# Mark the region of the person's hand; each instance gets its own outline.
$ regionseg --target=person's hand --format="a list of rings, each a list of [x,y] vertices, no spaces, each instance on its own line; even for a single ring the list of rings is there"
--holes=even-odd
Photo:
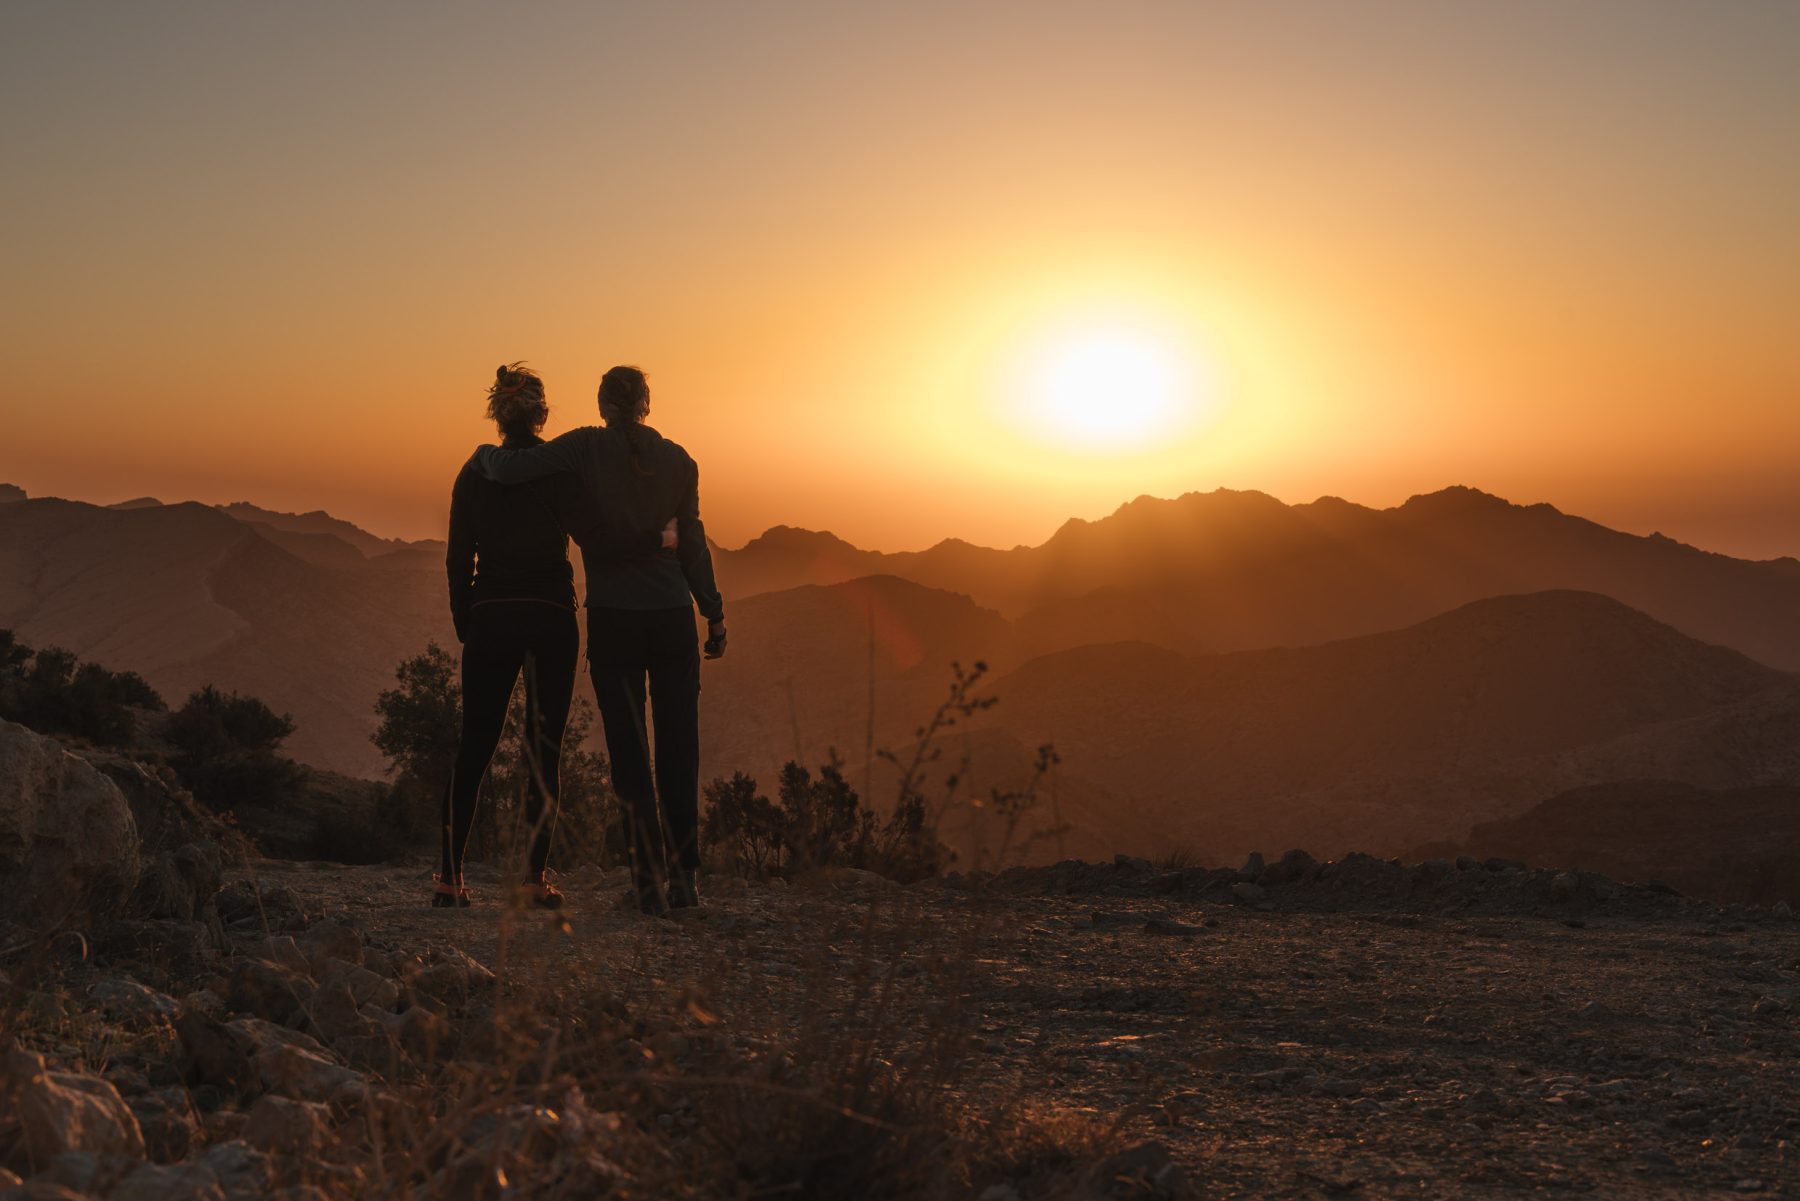
[[[661,531],[661,549],[675,549],[678,545],[678,520],[672,517]]]
[[[719,659],[725,654],[727,639],[726,625],[723,620],[708,622],[708,636],[703,649],[704,657],[709,660]]]

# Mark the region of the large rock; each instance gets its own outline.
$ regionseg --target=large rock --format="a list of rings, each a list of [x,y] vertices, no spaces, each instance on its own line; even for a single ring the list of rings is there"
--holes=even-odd
[[[16,724],[0,720],[0,894],[7,898],[7,909],[29,925],[40,928],[71,921],[85,925],[124,911],[140,876],[138,834],[128,802],[118,788],[90,764],[64,750],[59,743]]]
[[[11,1090],[26,1151],[33,1164],[47,1166],[60,1155],[82,1151],[98,1157],[116,1156],[132,1160],[143,1159],[145,1148],[138,1122],[112,1083],[98,1077],[51,1069],[42,1055],[16,1051],[5,1060],[6,1087]]]
[[[139,880],[130,906],[135,916],[186,921],[205,920],[213,915],[213,899],[221,887],[230,834],[221,821],[198,804],[166,768],[153,768],[117,752],[84,751],[81,756],[114,783],[125,797],[137,828],[141,866]]]

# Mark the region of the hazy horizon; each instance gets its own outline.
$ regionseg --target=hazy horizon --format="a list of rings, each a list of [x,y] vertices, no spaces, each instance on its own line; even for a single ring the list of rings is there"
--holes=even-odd
[[[535,6],[528,12],[414,4],[256,8],[193,4],[13,7],[0,17],[0,150],[11,161],[0,242],[20,311],[0,332],[9,432],[0,474],[39,494],[187,496],[327,511],[401,537],[439,534],[451,478],[486,428],[481,393],[497,362],[526,359],[546,374],[554,432],[591,420],[594,381],[615,361],[649,369],[656,425],[696,453],[708,526],[728,545],[780,522],[830,530],[861,546],[920,547],[951,533],[990,546],[1040,542],[1069,516],[1099,517],[1129,496],[1234,487],[1300,500],[1336,494],[1381,508],[1452,481],[1753,558],[1800,550],[1800,350],[1800,157],[1800,8],[1770,4],[1281,5],[779,6]]]
[[[892,554],[922,551],[949,540],[999,550],[1043,545],[1067,522],[1098,522],[1141,500],[1175,502],[1189,495],[1208,495],[1216,491],[1262,494],[1289,508],[1336,498],[1377,512],[1398,507],[1412,499],[1461,488],[1497,497],[1501,501],[1523,508],[1546,503],[1568,516],[1591,521],[1622,533],[1643,536],[1659,534],[1709,552],[1756,561],[1800,557],[1800,547],[1768,554],[1739,553],[1726,547],[1679,536],[1668,529],[1632,529],[1565,506],[1549,498],[1506,496],[1474,484],[1450,483],[1413,492],[1389,504],[1371,504],[1356,498],[1327,493],[1300,500],[1277,496],[1262,489],[1194,489],[1167,497],[1144,493],[1121,500],[1099,512],[1069,515],[1048,528],[1040,537],[1001,544],[976,541],[952,530],[915,545],[885,546],[860,542],[829,526],[778,521],[737,538],[723,538],[709,526],[708,539],[726,550],[739,550],[774,529],[788,528],[833,535],[861,550]],[[418,534],[397,532],[313,503],[284,508],[241,496],[224,499],[164,496],[136,493],[106,499],[27,491],[30,499],[50,497],[109,507],[140,500],[154,500],[165,505],[192,502],[223,508],[243,502],[268,511],[299,515],[320,512],[381,538],[413,541],[444,538],[444,529]],[[0,487],[15,482],[0,479]]]

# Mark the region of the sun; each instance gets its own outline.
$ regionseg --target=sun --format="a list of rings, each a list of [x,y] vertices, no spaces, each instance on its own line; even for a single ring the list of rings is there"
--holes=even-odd
[[[1012,405],[1014,419],[1036,438],[1070,449],[1114,453],[1152,447],[1190,423],[1200,401],[1197,372],[1179,346],[1149,330],[1127,326],[1089,326],[1061,330],[1040,340],[1022,358]]]

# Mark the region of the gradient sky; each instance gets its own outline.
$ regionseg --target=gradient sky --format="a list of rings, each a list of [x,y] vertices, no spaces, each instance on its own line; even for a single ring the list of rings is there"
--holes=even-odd
[[[1068,516],[1098,517],[1134,496],[1239,486],[1299,501],[1330,493],[1381,506],[1456,482],[1745,555],[1800,551],[1800,5],[1791,3],[939,4],[10,3],[0,10],[0,256],[8,304],[0,330],[0,481],[104,502],[140,495],[327,509],[387,534],[438,535],[454,471],[487,430],[481,393],[497,362],[525,358],[547,376],[555,431],[592,420],[594,383],[616,361],[651,372],[656,424],[699,458],[708,528],[732,545],[777,522],[831,529],[860,544],[903,550],[953,535],[995,545],[1040,541]],[[1082,452],[1017,420],[1018,382],[1063,339],[1124,328],[1172,349],[1188,417],[1146,445]]]

